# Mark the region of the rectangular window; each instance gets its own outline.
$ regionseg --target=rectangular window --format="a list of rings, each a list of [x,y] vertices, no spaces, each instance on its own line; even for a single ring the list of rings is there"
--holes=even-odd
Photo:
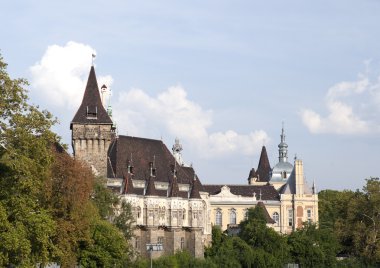
[[[160,236],[161,237],[158,237],[157,243],[159,244],[163,244],[164,238]]]
[[[307,209],[307,219],[309,223],[312,221],[312,210],[311,209]]]
[[[288,226],[293,226],[293,210],[289,209],[291,210],[288,210]]]
[[[137,236],[135,238],[135,248],[138,249],[139,249],[140,245],[140,238],[141,237]]]
[[[222,226],[222,213],[220,209],[219,208],[216,212],[216,217],[215,224],[218,226]]]
[[[185,244],[184,237],[181,237],[181,242],[180,247],[181,245],[181,250],[183,250],[185,246]]]

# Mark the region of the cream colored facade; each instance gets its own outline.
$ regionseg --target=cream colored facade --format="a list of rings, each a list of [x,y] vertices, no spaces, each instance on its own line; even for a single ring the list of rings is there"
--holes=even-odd
[[[247,210],[252,207],[256,206],[259,201],[263,202],[268,213],[276,223],[267,225],[281,233],[290,233],[296,228],[302,227],[303,222],[309,221],[314,222],[318,222],[318,195],[312,191],[306,183],[303,171],[303,164],[302,160],[295,160],[295,167],[286,184],[283,184],[279,191],[279,196],[278,200],[260,200],[257,194],[250,197],[239,195],[234,195],[230,190],[228,185],[221,187],[221,192],[215,195],[210,195],[209,199],[211,210],[211,225],[220,225],[223,230],[226,230],[229,226],[238,224],[245,219]]]

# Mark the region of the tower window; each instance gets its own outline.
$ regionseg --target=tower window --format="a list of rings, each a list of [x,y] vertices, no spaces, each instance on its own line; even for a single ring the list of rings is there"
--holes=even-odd
[[[181,237],[180,246],[183,251],[185,243],[184,237]]]
[[[86,115],[87,119],[97,119],[97,106],[87,106],[86,109]]]

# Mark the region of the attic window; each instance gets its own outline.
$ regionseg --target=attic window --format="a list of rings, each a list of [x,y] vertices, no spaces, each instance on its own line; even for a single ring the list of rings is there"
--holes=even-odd
[[[91,106],[93,107],[86,106],[86,115],[87,119],[97,119],[97,106]]]

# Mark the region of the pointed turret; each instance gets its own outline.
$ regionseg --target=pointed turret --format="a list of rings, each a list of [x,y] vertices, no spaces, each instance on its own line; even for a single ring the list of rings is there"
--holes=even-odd
[[[92,169],[95,175],[99,175],[105,177],[107,176],[107,155],[108,149],[115,136],[115,129],[113,126],[113,122],[102,104],[94,67],[92,66],[91,68],[81,104],[70,124],[70,128],[72,131],[72,144],[74,157],[79,160],[86,162]]]
[[[134,188],[132,180],[132,174],[128,173],[129,174],[124,175],[124,188],[122,192],[122,194],[132,194],[134,190]]]
[[[107,113],[102,103],[97,81],[94,66],[91,66],[91,68],[86,87],[82,101],[80,106],[71,123],[70,127],[72,130],[72,126],[74,123],[83,124],[113,124],[112,120]]]
[[[171,182],[169,195],[167,196],[172,197],[178,197],[179,195],[179,186],[178,188],[177,178],[175,174],[174,174]]]
[[[270,224],[274,224],[275,222],[271,217],[268,212],[265,205],[262,201],[259,201],[257,204],[257,206],[262,208],[263,210],[266,221],[266,223]]]
[[[154,177],[152,176],[150,176],[147,182],[147,185],[145,195],[148,196],[152,196],[157,195],[157,190],[156,192],[154,181]]]
[[[257,177],[258,177],[257,181],[262,182],[268,182],[270,178],[270,175],[271,169],[267,153],[265,145],[264,147],[263,145],[262,149],[258,166],[256,173]]]
[[[200,195],[199,191],[201,190],[202,186],[199,180],[195,174],[194,177],[194,178],[190,194],[190,199],[199,199],[201,198]]]

